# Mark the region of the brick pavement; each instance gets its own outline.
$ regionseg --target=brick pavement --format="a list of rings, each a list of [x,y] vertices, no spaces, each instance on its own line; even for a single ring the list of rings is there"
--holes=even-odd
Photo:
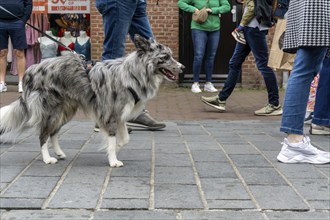
[[[227,113],[218,113],[200,103],[199,95],[191,94],[188,89],[175,88],[164,86],[156,99],[148,103],[148,109],[157,119],[166,121],[167,126],[164,131],[155,131],[133,130],[130,143],[119,150],[118,158],[124,162],[123,168],[109,168],[105,152],[100,150],[102,135],[93,132],[93,123],[79,113],[74,120],[63,127],[60,137],[60,143],[67,156],[67,160],[60,160],[56,165],[44,165],[40,156],[37,137],[28,131],[15,143],[0,145],[0,207],[1,219],[122,219],[171,219],[175,220],[226,219],[235,219],[291,220],[298,219],[309,220],[330,219],[330,165],[282,164],[275,160],[280,148],[283,134],[279,132],[279,117],[255,117],[252,112],[263,105],[266,95],[265,91],[236,91],[230,99]],[[313,144],[322,149],[330,151],[329,136],[312,136]],[[0,106],[5,105],[18,96],[16,92],[0,93]]]

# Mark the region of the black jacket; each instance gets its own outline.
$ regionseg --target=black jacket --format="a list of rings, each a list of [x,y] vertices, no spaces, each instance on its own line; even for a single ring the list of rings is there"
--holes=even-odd
[[[29,19],[32,11],[32,0],[0,0],[0,5],[15,15],[20,18],[25,22]],[[16,18],[4,11],[0,8],[0,20],[5,22],[8,21],[14,21],[19,20]]]
[[[256,18],[260,24],[266,25],[266,26],[270,27],[274,25],[273,14],[273,6],[274,0],[254,0],[255,8],[255,14]]]

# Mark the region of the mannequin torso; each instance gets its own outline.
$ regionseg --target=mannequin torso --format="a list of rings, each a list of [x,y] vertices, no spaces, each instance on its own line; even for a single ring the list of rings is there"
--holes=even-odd
[[[90,60],[91,59],[90,50],[91,46],[90,42],[90,38],[87,35],[85,31],[80,31],[80,33],[79,37],[76,38],[75,45],[75,51],[79,54],[80,54],[84,55],[86,60]]]
[[[57,54],[58,44],[52,40],[45,36],[37,38],[39,43],[40,43],[41,59],[42,60],[48,58],[56,57]],[[54,36],[53,35],[51,31],[46,31],[46,34],[52,37],[57,40],[59,40],[59,38]]]
[[[71,33],[66,31],[65,33],[64,31],[64,35],[60,40],[60,42],[67,46],[68,47],[73,50],[74,48],[74,40],[72,36],[71,37]],[[64,47],[60,45],[59,48],[61,55],[66,55],[70,53],[70,51],[69,51]]]

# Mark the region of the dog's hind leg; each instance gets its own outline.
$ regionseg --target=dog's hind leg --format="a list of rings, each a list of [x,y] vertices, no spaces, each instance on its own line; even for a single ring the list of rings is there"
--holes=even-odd
[[[55,132],[57,133],[51,135],[50,137],[52,144],[54,148],[55,154],[61,159],[65,159],[66,157],[65,153],[62,150],[59,144],[58,139],[58,132]]]
[[[123,163],[117,159],[116,152],[116,136],[108,136],[107,141],[108,139],[108,143],[107,150],[109,163],[111,167],[122,167],[123,165]]]

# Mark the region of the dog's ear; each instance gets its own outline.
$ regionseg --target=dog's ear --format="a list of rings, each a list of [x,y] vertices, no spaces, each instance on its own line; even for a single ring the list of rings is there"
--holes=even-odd
[[[134,39],[135,47],[136,47],[138,51],[142,51],[146,52],[150,50],[150,45],[151,45],[150,41],[144,38],[139,35],[136,34],[134,37]]]

